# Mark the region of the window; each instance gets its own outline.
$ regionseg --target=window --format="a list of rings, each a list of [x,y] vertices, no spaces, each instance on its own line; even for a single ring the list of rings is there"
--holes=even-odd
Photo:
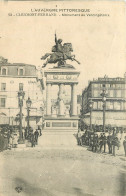
[[[114,92],[115,91],[111,90],[109,92],[109,97],[113,97],[114,96]]]
[[[116,87],[120,89],[122,86],[121,84],[117,84]]]
[[[95,83],[93,84],[94,88],[96,87],[97,89],[98,85],[99,84]]]
[[[0,98],[0,107],[5,107],[5,100],[6,102],[5,98]]]
[[[98,97],[99,95],[99,91],[97,90],[96,89],[93,93],[94,97]]]
[[[115,102],[114,105],[114,109],[117,110],[121,110],[121,102]]]
[[[116,97],[121,97],[121,90],[117,90],[116,93]]]
[[[1,91],[5,91],[6,89],[6,83],[1,83]]]
[[[4,68],[2,70],[2,75],[7,75],[7,70],[8,69]]]
[[[93,109],[97,109],[98,107],[98,102],[94,101],[93,105]]]
[[[98,101],[98,109],[102,109],[102,107],[103,103],[100,101]]]
[[[19,91],[23,91],[23,83],[19,83]]]
[[[19,75],[22,76],[23,76],[23,69],[20,69],[19,71]]]
[[[106,109],[111,110],[113,109],[113,102],[112,101],[108,102],[110,101],[106,102]]]
[[[111,100],[110,105],[110,109],[113,109],[114,105],[114,104]]]
[[[24,74],[24,69],[23,68],[19,68],[18,70],[18,74],[19,76],[23,76]]]

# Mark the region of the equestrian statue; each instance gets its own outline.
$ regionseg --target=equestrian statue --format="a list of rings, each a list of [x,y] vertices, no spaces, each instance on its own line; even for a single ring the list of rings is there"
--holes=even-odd
[[[70,54],[73,52],[72,44],[70,43],[64,43],[62,46],[62,39],[57,39],[56,32],[55,34],[55,44],[52,48],[52,53],[46,53],[43,57],[42,55],[41,60],[43,60],[47,59],[45,63],[44,63],[42,67],[45,68],[48,63],[50,64],[54,63],[52,64],[58,63],[58,67],[65,67],[66,63],[66,60],[76,61],[79,65],[81,63],[75,59],[75,55]]]

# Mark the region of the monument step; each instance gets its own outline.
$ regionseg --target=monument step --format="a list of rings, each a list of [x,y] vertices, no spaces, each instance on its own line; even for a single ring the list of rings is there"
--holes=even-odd
[[[78,133],[76,132],[67,132],[61,131],[63,132],[53,131],[49,131],[45,132],[42,132],[42,135],[74,135]]]
[[[51,134],[43,134],[40,138],[39,136],[38,144],[39,142],[39,146],[46,146],[44,147],[49,146],[76,146],[77,144],[76,136],[73,134],[60,134],[62,133],[58,134],[54,134],[50,133]]]

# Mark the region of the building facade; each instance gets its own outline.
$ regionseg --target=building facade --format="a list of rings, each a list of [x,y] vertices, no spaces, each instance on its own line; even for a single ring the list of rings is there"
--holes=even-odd
[[[126,72],[123,79],[119,77],[115,78],[110,78],[106,76],[103,78],[99,78],[96,80],[90,81],[88,87],[83,90],[82,95],[82,113],[84,120],[85,124],[90,124],[90,117],[92,120],[92,124],[97,125],[102,125],[103,123],[103,104],[102,95],[101,95],[104,89],[106,92],[106,100],[105,117],[105,121],[106,125],[119,126],[126,126]],[[92,103],[92,108],[90,105],[91,101]]]
[[[22,112],[23,118],[22,122],[22,126],[25,127],[27,126],[27,109],[26,102],[29,96],[32,102],[30,110],[30,126],[34,127],[42,124],[43,108],[43,91],[44,89],[42,76],[40,72],[38,71],[34,65],[30,65],[19,63],[15,63],[11,64],[6,61],[1,61],[0,64],[0,125],[8,124],[9,125],[19,125],[19,114],[20,110],[19,105],[19,101],[18,92],[24,91],[24,94]]]

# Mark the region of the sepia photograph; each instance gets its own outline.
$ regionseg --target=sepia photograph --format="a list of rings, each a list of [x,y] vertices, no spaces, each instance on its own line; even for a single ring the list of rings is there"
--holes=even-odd
[[[124,1],[24,1],[8,1],[0,1],[0,24],[1,28],[0,33],[0,196],[102,196],[126,196],[126,5]]]

